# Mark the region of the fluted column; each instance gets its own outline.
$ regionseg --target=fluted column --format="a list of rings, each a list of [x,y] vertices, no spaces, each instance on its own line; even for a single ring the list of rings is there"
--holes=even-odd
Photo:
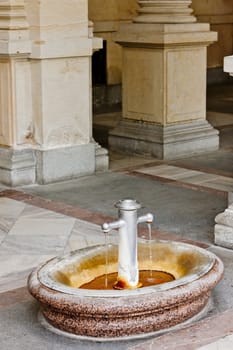
[[[192,0],[139,0],[138,3],[140,7],[138,11],[138,16],[134,20],[134,22],[143,23],[189,23],[196,22],[196,17],[192,14],[193,10],[190,7]]]

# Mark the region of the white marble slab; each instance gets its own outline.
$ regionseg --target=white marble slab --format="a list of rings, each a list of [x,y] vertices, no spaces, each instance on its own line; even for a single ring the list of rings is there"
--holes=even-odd
[[[76,219],[43,209],[28,205],[26,208],[21,214],[21,215],[15,223],[2,244],[2,250],[6,250],[10,254],[16,254],[20,252],[20,254],[42,255],[45,254],[57,254],[64,250],[74,225]]]
[[[99,225],[94,224],[31,205],[26,204],[9,199],[1,198],[0,203],[0,292],[18,288],[26,285],[28,276],[32,269],[52,258],[59,255],[61,256],[71,251],[94,245],[105,244],[105,239],[109,245],[118,241],[118,235],[116,231],[112,231],[106,238]]]
[[[8,233],[4,232],[1,228],[0,231],[0,247],[1,245],[1,244],[4,240],[7,234]]]
[[[27,205],[25,203],[8,198],[3,197],[1,198],[0,199],[0,218],[8,218],[17,219]]]
[[[102,230],[101,229],[100,225],[93,224],[85,221],[80,220],[76,220],[75,224],[69,239],[68,244],[66,248],[66,252],[67,252],[83,248],[89,246],[91,246],[101,244],[105,244],[105,236]],[[107,241],[110,245],[117,242],[117,235],[116,231],[112,231],[107,237]]]
[[[27,278],[30,272],[33,268],[55,256],[64,254],[65,249],[76,220],[75,218],[70,217],[37,207],[19,202],[9,199],[2,198],[0,201],[0,229],[3,228],[0,232],[0,292],[6,291],[12,289],[21,287],[26,285]]]
[[[199,350],[232,350],[233,348],[233,335],[229,335],[215,342],[199,348]]]
[[[26,204],[21,202],[6,198],[0,198],[0,244],[4,241],[8,233],[12,227],[15,223],[15,222],[18,218],[25,208]]]
[[[137,172],[154,176],[158,176],[166,179],[170,179],[176,181],[180,181],[184,183],[192,184],[202,186],[213,189],[223,191],[229,192],[233,191],[233,179],[229,177],[213,174],[211,174],[199,171],[191,170],[174,166],[166,165],[158,165],[160,166],[155,166],[142,168],[137,170]]]

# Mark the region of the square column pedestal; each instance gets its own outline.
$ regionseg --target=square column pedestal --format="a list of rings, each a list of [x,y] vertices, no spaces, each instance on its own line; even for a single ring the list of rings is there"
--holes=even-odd
[[[163,159],[173,159],[197,153],[211,151],[218,149],[219,145],[218,131],[213,128],[206,120],[206,73],[207,65],[206,60],[207,46],[217,39],[217,34],[209,30],[209,24],[199,23],[172,23],[168,24],[150,23],[132,23],[123,25],[113,39],[123,47],[123,116],[118,126],[110,132],[109,140],[110,148],[130,153],[147,154]]]

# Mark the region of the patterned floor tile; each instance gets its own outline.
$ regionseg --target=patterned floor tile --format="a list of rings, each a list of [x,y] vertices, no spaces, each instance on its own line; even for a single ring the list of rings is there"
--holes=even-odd
[[[85,221],[79,220],[77,219],[75,223],[74,227],[70,236],[66,251],[71,251],[83,248],[89,246],[91,246],[101,244],[105,244],[105,236],[102,230],[100,225],[89,223]],[[108,234],[107,241],[110,245],[116,243],[117,239],[117,233],[115,230]]]
[[[6,238],[8,233],[15,223],[18,218],[25,208],[25,204],[11,199],[5,198],[0,198],[0,245]]]
[[[230,335],[223,338],[218,341],[205,346],[199,348],[199,350],[232,350],[233,348],[233,335]]]
[[[162,178],[194,185],[227,192],[233,191],[233,178],[229,178],[229,177],[212,174],[206,173],[199,171],[191,170],[174,166],[166,165],[161,165],[157,166],[140,168],[136,170],[136,172],[148,175],[155,176]]]
[[[67,242],[74,225],[76,219],[50,211],[28,205],[17,220],[2,244],[2,249],[7,251],[10,254],[16,254],[20,251],[20,254],[29,254],[34,255],[58,253],[58,252],[63,251]]]
[[[20,202],[15,201],[10,199],[0,198],[0,224],[3,228],[0,232],[1,245],[0,254],[0,292],[21,287],[26,285],[28,275],[33,268],[55,256],[64,254],[65,249],[75,223],[75,218],[70,217]]]

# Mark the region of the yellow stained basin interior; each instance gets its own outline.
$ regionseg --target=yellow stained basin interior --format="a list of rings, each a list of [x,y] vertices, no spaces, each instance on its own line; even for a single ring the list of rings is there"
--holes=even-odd
[[[193,274],[199,274],[205,266],[209,264],[209,259],[208,255],[203,254],[194,246],[190,249],[190,245],[180,244],[168,244],[153,241],[151,244],[147,243],[138,243],[138,258],[139,270],[153,270],[162,271],[173,275],[176,280]],[[78,288],[87,283],[102,275],[117,272],[117,268],[118,250],[117,246],[111,246],[107,248],[108,259],[108,265],[106,268],[106,249],[97,250],[96,253],[88,254],[80,259],[64,264],[61,268],[56,270],[53,273],[53,280],[70,287]],[[152,255],[152,259],[148,258]]]

